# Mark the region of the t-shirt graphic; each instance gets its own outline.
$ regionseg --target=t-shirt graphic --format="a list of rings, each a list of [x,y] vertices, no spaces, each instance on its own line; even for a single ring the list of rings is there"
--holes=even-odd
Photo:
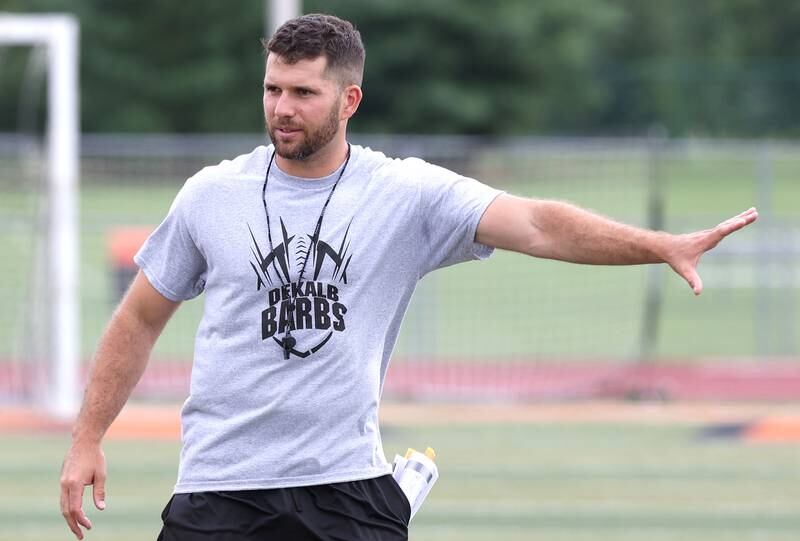
[[[336,250],[330,243],[309,234],[290,234],[282,217],[280,221],[282,241],[265,254],[248,223],[248,228],[252,242],[250,264],[256,276],[256,291],[267,290],[267,306],[261,313],[261,340],[273,340],[283,350],[283,336],[287,329],[293,332],[301,330],[306,334],[315,337],[300,347],[300,342],[289,350],[290,354],[305,359],[325,346],[335,332],[342,332],[346,329],[345,315],[348,309],[336,284],[347,283],[347,269],[353,257],[350,253],[349,224]],[[297,280],[305,260],[305,270],[302,281]]]

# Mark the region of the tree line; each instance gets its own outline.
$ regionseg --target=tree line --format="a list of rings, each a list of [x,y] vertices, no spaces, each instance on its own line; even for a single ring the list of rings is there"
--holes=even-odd
[[[304,11],[332,13],[355,22],[366,44],[365,99],[351,126],[354,131],[390,133],[529,134],[641,134],[658,124],[674,135],[791,137],[800,133],[800,4],[794,0],[673,0],[667,1],[619,0],[303,0]],[[169,2],[150,0],[0,0],[0,11],[73,12],[81,21],[81,115],[84,132],[251,132],[264,130],[261,108],[263,0]],[[28,51],[0,48],[0,131],[16,131],[31,114],[41,122],[43,95],[31,105],[31,96],[20,96],[21,89],[32,89]]]

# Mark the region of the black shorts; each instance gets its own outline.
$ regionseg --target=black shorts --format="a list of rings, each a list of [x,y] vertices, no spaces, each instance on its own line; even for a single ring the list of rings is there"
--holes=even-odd
[[[387,541],[406,541],[408,537],[408,523],[410,519],[410,507],[407,499],[390,474],[372,479],[313,486],[277,489],[183,493],[173,495],[162,514],[163,527],[157,541],[359,541],[364,540]]]

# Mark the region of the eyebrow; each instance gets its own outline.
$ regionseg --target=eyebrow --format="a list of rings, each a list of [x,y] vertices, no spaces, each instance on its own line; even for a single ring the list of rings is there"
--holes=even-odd
[[[321,88],[311,85],[288,85],[284,87],[272,81],[265,80],[263,84],[264,88],[271,87],[276,87],[283,88],[288,90],[301,91],[307,91],[315,93],[321,92]]]

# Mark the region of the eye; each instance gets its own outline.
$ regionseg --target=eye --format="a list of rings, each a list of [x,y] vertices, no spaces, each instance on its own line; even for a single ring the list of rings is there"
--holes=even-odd
[[[308,89],[302,88],[301,88],[297,90],[298,95],[305,97],[310,96],[314,94],[314,92]]]
[[[270,94],[275,94],[280,93],[280,89],[276,86],[272,85],[265,85],[264,88],[265,93]]]

